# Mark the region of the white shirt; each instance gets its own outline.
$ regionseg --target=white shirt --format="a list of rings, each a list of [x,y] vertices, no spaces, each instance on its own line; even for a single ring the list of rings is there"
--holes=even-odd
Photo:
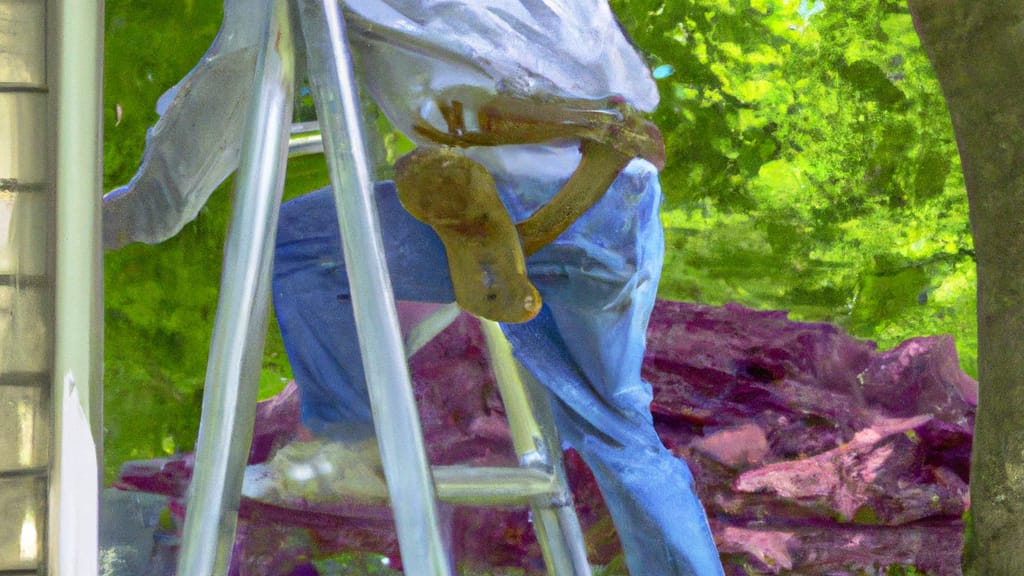
[[[658,104],[658,91],[648,69],[615,20],[606,0],[345,0],[351,48],[370,92],[399,130],[413,138],[411,123],[421,118],[437,125],[432,101],[440,94],[455,95],[470,108],[497,93],[528,97],[558,97],[596,100],[619,95],[639,110],[650,111]]]
[[[350,45],[361,76],[372,96],[395,127],[420,145],[429,143],[411,128],[420,119],[443,131],[447,128],[434,99],[458,99],[464,106],[468,129],[475,120],[475,110],[495,94],[540,98],[553,97],[596,100],[618,95],[639,110],[650,111],[658,104],[658,92],[648,68],[615,19],[606,0],[344,0]],[[524,178],[554,182],[567,178],[575,169],[580,157],[575,142],[558,144],[467,149],[466,154],[485,166],[495,178],[509,184]],[[524,217],[546,199],[529,200],[523,204],[505,198],[515,220]]]

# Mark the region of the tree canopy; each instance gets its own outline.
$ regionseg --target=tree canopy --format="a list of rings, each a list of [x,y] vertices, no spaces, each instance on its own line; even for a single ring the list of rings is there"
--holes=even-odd
[[[667,196],[663,219],[668,229],[669,254],[661,290],[663,297],[718,304],[733,300],[758,308],[791,309],[793,318],[830,321],[886,347],[917,334],[949,333],[956,334],[965,368],[974,374],[974,261],[963,180],[952,130],[941,92],[903,2],[857,0],[843,3],[710,0],[664,2],[653,0],[615,0],[612,4],[660,77],[662,101],[654,117],[665,133],[670,159],[662,177]]]

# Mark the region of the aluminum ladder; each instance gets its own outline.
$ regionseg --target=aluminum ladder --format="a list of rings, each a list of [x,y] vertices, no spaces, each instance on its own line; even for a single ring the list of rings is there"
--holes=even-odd
[[[403,561],[408,574],[446,576],[455,574],[439,524],[437,498],[457,503],[530,505],[534,513],[534,524],[550,573],[579,576],[590,575],[578,522],[560,464],[558,443],[546,445],[544,430],[533,415],[542,394],[530,393],[512,377],[516,372],[497,326],[484,322],[484,331],[496,360],[501,392],[508,411],[521,467],[507,469],[454,467],[432,469],[427,460],[379,230],[355,80],[343,19],[337,0],[262,0],[263,31],[235,186],[235,206],[229,226],[216,319],[212,337],[194,471],[178,563],[179,576],[227,575],[235,533],[243,478],[255,414],[256,392],[265,338],[274,241],[288,155],[296,70],[296,36],[305,41],[306,68],[317,102],[330,178],[333,185],[370,400],[376,417],[375,426]]]

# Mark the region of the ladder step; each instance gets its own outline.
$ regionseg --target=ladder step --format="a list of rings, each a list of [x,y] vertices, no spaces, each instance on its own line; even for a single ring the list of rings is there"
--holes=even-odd
[[[291,157],[314,154],[319,154],[324,152],[324,145],[318,121],[309,122],[299,123],[291,125],[288,156]]]
[[[440,466],[433,466],[432,472],[438,499],[447,502],[456,504],[486,506],[527,505],[542,497],[554,498],[560,495],[560,490],[554,474],[531,468],[500,467]]]
[[[437,498],[448,503],[475,506],[527,506],[544,505],[546,499],[552,503],[563,500],[557,479],[553,474],[534,468],[504,467],[479,467],[463,465],[449,466],[432,466],[431,471]],[[247,470],[242,492],[244,496],[279,506],[289,506],[304,500],[310,500],[310,495],[303,493],[303,489],[283,488],[267,475],[266,467],[252,466]],[[332,485],[329,480],[322,484],[318,482],[313,486],[326,487],[329,493],[317,494],[312,500],[326,503],[353,497],[359,500],[385,502],[388,496],[383,484],[376,485],[372,483],[347,486],[343,483]]]

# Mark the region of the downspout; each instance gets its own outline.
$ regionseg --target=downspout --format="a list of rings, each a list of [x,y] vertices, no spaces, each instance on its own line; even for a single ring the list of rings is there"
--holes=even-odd
[[[48,555],[50,576],[86,576],[97,573],[99,488],[102,484],[102,274],[100,201],[102,193],[102,86],[103,2],[99,0],[48,0],[48,81],[50,86],[51,156],[50,174],[55,193],[54,280],[54,355],[51,394],[54,420],[49,501]]]

